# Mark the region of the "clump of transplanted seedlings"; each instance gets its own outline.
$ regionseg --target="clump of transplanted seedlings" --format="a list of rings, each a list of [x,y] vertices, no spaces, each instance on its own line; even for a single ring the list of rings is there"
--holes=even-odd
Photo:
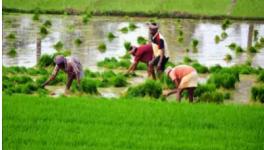
[[[61,41],[58,41],[57,43],[53,45],[54,48],[59,51],[60,50],[62,50],[64,45],[63,44]]]
[[[128,26],[129,30],[133,31],[137,28],[138,28],[135,23],[131,22],[130,22]]]
[[[143,45],[147,43],[147,41],[144,37],[140,36],[137,38],[137,42],[139,45]]]
[[[130,49],[131,45],[131,43],[127,41],[125,41],[124,44],[124,48],[128,51]]]
[[[129,30],[128,27],[124,27],[120,29],[120,32],[124,33],[128,33]]]
[[[6,38],[10,40],[12,40],[16,39],[16,37],[15,33],[11,33],[7,35]]]
[[[105,52],[107,48],[106,44],[102,42],[102,43],[99,44],[98,47],[97,47],[100,52]]]
[[[232,60],[232,56],[230,54],[226,54],[224,60],[228,62],[230,62]]]
[[[191,45],[194,53],[198,52],[198,48],[197,47],[199,43],[200,42],[196,39],[192,39]]]
[[[111,32],[109,32],[107,36],[108,40],[111,41],[115,38],[117,37]]]
[[[43,24],[44,26],[48,28],[52,26],[52,24],[50,20],[46,20]]]
[[[75,39],[74,43],[76,43],[74,44],[78,46],[82,44],[83,42],[80,38],[76,38],[78,39]]]
[[[17,54],[17,52],[15,48],[11,48],[8,52],[7,54],[12,57],[16,56]]]
[[[225,30],[229,27],[230,27],[231,23],[231,21],[227,19],[225,19],[222,24],[221,27],[224,31]]]

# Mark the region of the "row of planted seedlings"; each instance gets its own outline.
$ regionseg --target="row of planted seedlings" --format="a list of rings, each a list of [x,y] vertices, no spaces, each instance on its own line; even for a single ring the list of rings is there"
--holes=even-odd
[[[209,67],[204,66],[196,61],[189,58],[185,56],[183,63],[188,64],[192,66],[197,70],[199,74],[207,74],[209,79],[204,83],[200,83],[195,91],[196,102],[204,102],[223,103],[225,99],[232,99],[232,94],[235,90],[236,86],[240,80],[240,74],[247,75],[252,74],[258,76],[258,78],[255,83],[256,84],[252,87],[251,94],[251,99],[255,101],[264,102],[264,70],[261,68],[255,68],[250,65],[252,64],[245,64],[237,65],[230,67],[222,67],[219,65],[214,66],[207,68]],[[136,86],[129,87],[125,95],[129,97],[145,97],[145,96],[163,100],[164,98],[162,95],[162,90],[167,89],[171,89],[175,88],[175,86],[166,75],[162,75],[159,80],[147,80],[143,83]],[[187,98],[187,93],[183,93],[184,97]],[[173,65],[172,63],[167,65]]]
[[[40,86],[48,79],[51,74],[54,67],[54,60],[55,56],[60,55],[67,56],[71,54],[67,51],[61,51],[51,55],[46,54],[42,55],[36,67],[30,68],[14,66],[16,67],[3,67],[3,89],[4,93],[9,94],[17,93],[32,94],[38,93],[41,94],[48,94],[47,90]],[[99,94],[97,88],[98,87],[123,87],[128,85],[127,79],[124,75],[116,73],[112,71],[105,71],[100,73],[98,72],[93,72],[87,69],[84,72],[84,77],[81,81],[81,87],[80,91],[84,93],[93,94]],[[67,76],[61,70],[55,79],[48,85],[56,86],[65,85]],[[70,90],[74,93],[78,91],[77,84],[75,80]]]

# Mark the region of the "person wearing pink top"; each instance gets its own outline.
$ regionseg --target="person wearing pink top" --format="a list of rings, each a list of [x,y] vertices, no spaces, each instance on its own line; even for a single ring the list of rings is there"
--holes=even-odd
[[[70,57],[65,57],[61,55],[59,55],[55,57],[54,61],[56,65],[54,69],[52,74],[46,82],[42,84],[43,89],[46,85],[47,85],[53,80],[55,79],[59,71],[61,70],[66,73],[68,77],[66,86],[65,93],[65,95],[70,88],[74,79],[78,80],[77,81],[78,87],[80,90],[80,81],[83,76],[83,71],[82,66],[79,60],[75,57],[69,56]]]
[[[194,94],[194,92],[197,86],[198,76],[197,72],[193,67],[186,65],[180,65],[173,68],[172,67],[168,67],[165,71],[165,72],[170,79],[175,83],[176,88],[167,92],[164,93],[164,96],[168,96],[172,94],[176,93],[176,97],[178,101],[180,101],[182,96],[182,92],[185,90],[188,90],[189,98],[189,102],[193,102]]]

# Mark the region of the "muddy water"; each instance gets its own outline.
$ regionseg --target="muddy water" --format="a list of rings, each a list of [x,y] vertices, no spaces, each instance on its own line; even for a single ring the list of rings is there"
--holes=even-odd
[[[45,15],[41,15],[41,21],[43,22],[48,19],[52,21],[52,26],[49,30],[49,34],[42,41],[42,54],[55,52],[53,46],[56,42],[61,41],[64,43],[64,48],[72,51],[72,54],[80,58],[85,67],[96,68],[96,63],[106,57],[117,57],[122,56],[125,52],[123,44],[126,41],[130,41],[132,44],[137,45],[137,37],[139,36],[148,37],[148,30],[145,24],[150,18],[105,17],[94,17],[87,25],[83,25],[81,16]],[[216,34],[220,35],[222,31],[221,26],[222,21],[198,20],[193,20],[187,19],[178,21],[175,19],[160,19],[160,31],[165,38],[168,46],[167,50],[172,62],[178,62],[182,61],[183,57],[187,55],[197,60],[201,63],[208,66],[219,64],[226,66],[244,62],[247,58],[247,54],[236,55],[231,51],[226,46],[233,42],[238,44],[245,48],[247,47],[247,42],[249,23],[254,24],[254,29],[259,30],[259,36],[264,36],[264,22],[257,22],[235,21],[226,31],[229,36],[223,41],[215,45],[214,38]],[[34,66],[36,63],[36,44],[37,34],[39,30],[40,23],[32,20],[32,15],[24,14],[4,14],[3,19],[3,64],[7,66],[15,65],[24,66]],[[262,49],[260,53],[252,57],[254,66],[264,66],[264,50]],[[199,39],[198,53],[187,52],[186,54],[185,49],[189,47],[193,38]],[[126,34],[120,32],[119,29],[127,26],[130,21],[135,23],[139,27],[135,31],[131,31]],[[107,46],[107,51],[103,54],[96,49],[100,42],[105,42]],[[177,41],[179,27],[184,33],[184,40],[182,44]],[[11,57],[6,54],[12,48],[16,48],[18,53],[16,57]],[[108,41],[107,36],[108,32],[113,32],[117,37],[112,42]],[[17,37],[15,41],[10,41],[5,37],[10,33],[15,33],[16,37]],[[228,63],[223,60],[226,54],[231,54],[234,59]],[[76,46],[73,41],[77,38],[80,38],[83,42],[80,46]]]
[[[150,18],[104,17],[94,17],[86,26],[82,22],[82,18],[78,16],[48,15],[40,15],[41,22],[32,21],[32,15],[24,14],[3,14],[3,57],[3,65],[8,66],[18,65],[30,67],[35,65],[37,61],[36,45],[39,29],[42,23],[46,20],[51,20],[53,26],[49,29],[49,33],[41,42],[42,54],[46,53],[51,54],[57,51],[52,47],[56,42],[61,41],[64,45],[64,49],[72,51],[72,54],[79,57],[84,67],[94,70],[98,70],[95,63],[107,57],[119,57],[125,54],[125,50],[123,45],[125,41],[130,41],[133,45],[137,45],[137,36],[148,37],[148,30],[145,24]],[[220,35],[222,31],[221,26],[222,21],[202,20],[194,20],[186,19],[178,21],[177,19],[160,19],[160,31],[165,38],[168,47],[167,51],[173,63],[181,62],[184,56],[188,56],[199,61],[201,63],[208,66],[219,64],[225,66],[242,63],[250,56],[253,61],[253,65],[264,67],[264,48],[257,55],[249,56],[245,53],[237,55],[226,46],[233,42],[238,44],[245,48],[247,47],[248,33],[249,24],[253,24],[255,29],[259,31],[259,37],[264,36],[264,22],[234,21],[230,28],[226,30],[228,37],[223,41],[216,45],[214,40],[215,34]],[[127,88],[99,88],[99,92],[106,97],[115,97],[121,95]],[[238,91],[234,94],[243,102],[248,100],[249,94],[245,95],[243,91],[248,91],[247,87],[251,84],[251,80],[239,83]],[[190,42],[194,38],[199,40],[198,53],[185,52],[185,48],[190,48]],[[130,21],[135,23],[138,27],[135,31],[129,31],[126,35],[118,30],[123,27],[127,27]],[[129,80],[132,85],[142,83],[146,78],[145,72],[139,72],[140,76]],[[106,52],[102,53],[97,50],[97,46],[102,42],[106,43],[107,48]],[[177,41],[179,27],[184,33],[184,40],[182,44]],[[17,56],[13,57],[8,56],[7,53],[11,48],[17,49]],[[118,37],[111,41],[107,40],[107,35],[110,31]],[[234,59],[228,63],[224,60],[225,54],[231,54]],[[74,42],[75,38],[80,38],[83,42],[80,46],[76,46]],[[6,38],[10,33],[14,33],[17,37],[13,41]],[[63,93],[64,87],[60,87],[54,94],[59,95]],[[200,81],[205,83],[207,75],[201,77]]]

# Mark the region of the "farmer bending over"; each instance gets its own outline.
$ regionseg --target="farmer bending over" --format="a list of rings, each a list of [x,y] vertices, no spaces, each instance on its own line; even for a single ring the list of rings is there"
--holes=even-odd
[[[73,80],[76,79],[78,84],[78,88],[80,89],[80,79],[81,79],[83,75],[82,66],[80,62],[77,58],[73,57],[65,57],[61,55],[59,55],[55,57],[54,61],[56,65],[50,78],[41,86],[44,87],[50,83],[50,81],[54,80],[55,79],[57,75],[60,70],[64,71],[68,75],[66,87],[65,92],[66,93],[70,88]]]
[[[176,88],[173,90],[168,91],[163,94],[164,96],[168,96],[172,94],[176,93],[176,97],[179,102],[180,102],[182,95],[183,90],[188,90],[189,100],[189,102],[193,102],[194,94],[194,92],[197,86],[198,76],[197,72],[193,67],[186,65],[180,65],[173,68],[172,67],[168,67],[165,71],[165,72],[170,79],[175,83]]]
[[[130,48],[129,53],[134,56],[134,60],[130,67],[129,68],[126,74],[133,73],[134,73],[135,70],[139,62],[141,62],[145,63],[148,67],[148,76],[149,78],[152,74],[152,77],[155,77],[154,70],[153,72],[150,68],[149,62],[152,60],[153,54],[153,52],[151,44],[145,44],[147,45],[142,45],[138,47],[132,46]]]
[[[169,58],[165,56],[165,41],[163,37],[159,32],[159,27],[157,23],[148,23],[147,26],[148,24],[150,35],[150,40],[152,45],[153,53],[154,57],[152,59],[149,64],[150,64],[151,67],[150,67],[154,72],[154,68],[156,68],[158,74],[162,73],[165,69],[165,66]]]

